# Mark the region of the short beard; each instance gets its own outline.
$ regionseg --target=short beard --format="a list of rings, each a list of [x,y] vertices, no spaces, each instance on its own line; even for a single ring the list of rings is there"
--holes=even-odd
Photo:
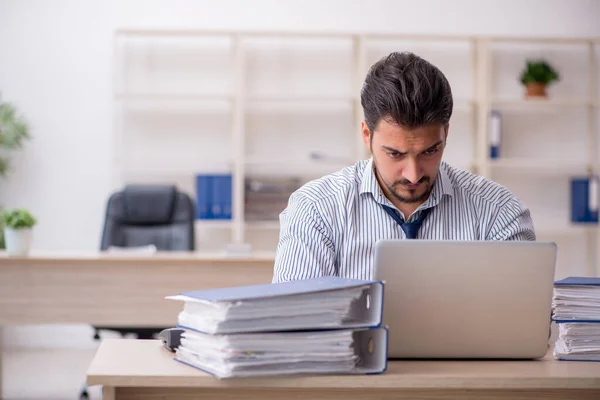
[[[403,203],[410,204],[419,203],[424,201],[428,198],[431,193],[433,189],[433,185],[431,183],[431,178],[427,176],[422,177],[419,182],[427,185],[427,189],[420,196],[416,197],[405,197],[396,192],[395,185],[402,184],[410,184],[410,181],[406,180],[397,181],[390,185],[383,178],[379,172],[374,158],[373,160],[376,173],[387,188],[391,195],[398,200]]]
[[[392,185],[388,185],[388,184],[384,182],[391,194],[398,200],[404,203],[410,204],[419,203],[424,201],[428,198],[431,193],[433,186],[429,183],[431,178],[427,177],[423,177],[420,182],[426,183],[428,185],[426,190],[420,196],[416,197],[405,197],[397,193],[393,187],[397,184],[404,184],[404,182],[396,182]]]

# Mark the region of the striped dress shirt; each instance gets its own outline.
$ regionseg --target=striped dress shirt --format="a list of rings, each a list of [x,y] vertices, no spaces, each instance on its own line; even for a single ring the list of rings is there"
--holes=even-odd
[[[337,172],[309,182],[296,191],[290,196],[287,207],[280,215],[280,233],[274,268],[273,282],[279,282],[304,279],[330,275],[358,279],[372,279],[372,272],[375,244],[379,239],[406,239],[405,234],[398,223],[383,209],[382,204],[397,209],[385,196],[378,183],[374,173],[372,159],[360,161]],[[474,174],[453,167],[442,161],[430,197],[409,217],[408,222],[415,220],[423,209],[431,208],[418,233],[417,239],[456,240],[535,240],[534,226],[529,210],[507,189],[499,184]]]

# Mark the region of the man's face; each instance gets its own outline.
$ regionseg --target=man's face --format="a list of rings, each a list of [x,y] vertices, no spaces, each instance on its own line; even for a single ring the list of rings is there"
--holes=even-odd
[[[447,136],[448,125],[436,124],[429,125],[411,130],[407,130],[394,123],[388,122],[382,119],[371,134],[365,122],[362,125],[363,142],[372,151],[376,175],[386,195],[391,196],[402,203],[409,204],[421,203],[427,199],[433,187],[442,158]]]

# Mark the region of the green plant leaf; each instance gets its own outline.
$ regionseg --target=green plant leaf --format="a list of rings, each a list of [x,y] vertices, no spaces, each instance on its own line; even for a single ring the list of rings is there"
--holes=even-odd
[[[10,103],[0,103],[0,177],[4,177],[8,174],[10,165],[9,161],[8,152],[22,148],[24,141],[30,139],[29,126],[23,117],[18,114],[15,106]]]
[[[30,138],[29,130],[27,123],[23,117],[17,114],[16,108],[11,103],[0,104],[0,147],[9,150],[13,150],[21,148],[25,140]]]
[[[560,80],[560,74],[546,61],[541,59],[539,60],[527,60],[526,65],[520,76],[521,83],[525,85],[529,83],[540,83],[546,85],[554,81]]]
[[[0,157],[0,177],[5,177],[9,170],[9,162],[7,158],[4,158]]]
[[[6,227],[15,229],[30,228],[34,226],[37,222],[35,217],[28,211],[19,207],[18,209],[8,210],[2,210],[2,224]]]

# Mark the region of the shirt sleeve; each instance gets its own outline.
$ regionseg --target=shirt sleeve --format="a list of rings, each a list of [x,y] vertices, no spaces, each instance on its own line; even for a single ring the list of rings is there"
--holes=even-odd
[[[533,221],[531,217],[530,210],[526,207],[517,199],[510,199],[500,210],[491,228],[486,240],[525,241],[536,241],[536,236]]]
[[[314,203],[298,192],[291,195],[287,208],[280,215],[280,233],[274,265],[273,283],[314,278],[322,276],[336,275],[335,258],[335,253],[331,230],[327,227]]]

